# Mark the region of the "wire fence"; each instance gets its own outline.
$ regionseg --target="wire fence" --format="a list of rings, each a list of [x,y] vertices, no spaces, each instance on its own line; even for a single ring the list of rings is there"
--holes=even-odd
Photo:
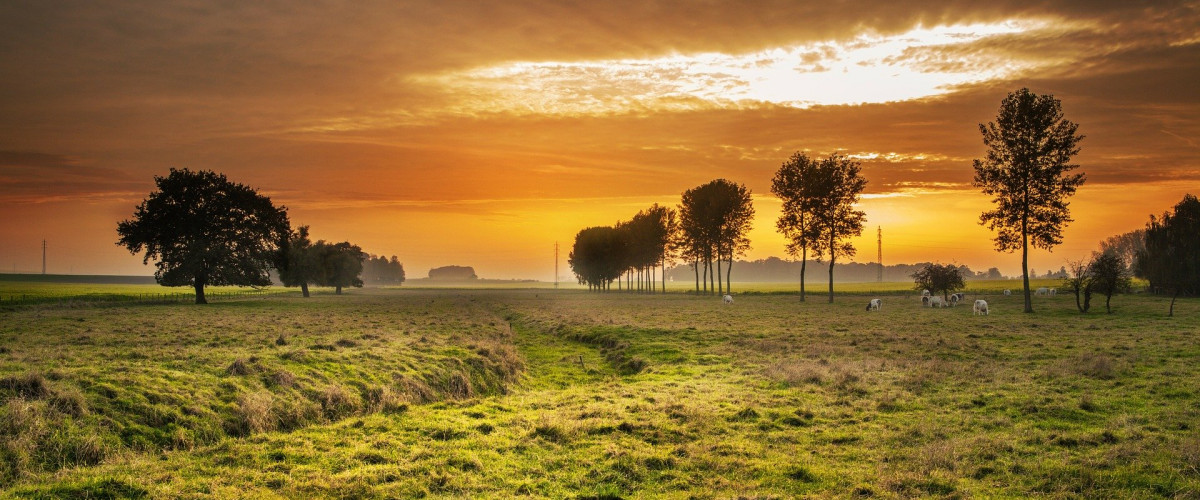
[[[196,296],[194,292],[176,292],[174,293],[95,293],[72,295],[5,294],[0,294],[0,306],[96,304],[145,304],[194,303]],[[280,295],[279,291],[255,290],[235,290],[233,291],[205,291],[205,297],[208,302]]]

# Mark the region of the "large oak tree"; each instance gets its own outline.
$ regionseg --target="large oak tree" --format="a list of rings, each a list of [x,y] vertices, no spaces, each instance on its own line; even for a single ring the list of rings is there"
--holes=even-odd
[[[1086,179],[1083,173],[1070,173],[1079,166],[1070,162],[1080,150],[1077,143],[1084,137],[1077,134],[1077,125],[1065,119],[1059,100],[1050,95],[1037,95],[1024,88],[1009,94],[1002,102],[995,122],[978,125],[988,150],[984,159],[974,159],[974,185],[993,198],[996,208],[982,213],[980,223],[997,232],[994,241],[997,249],[1006,252],[1021,250],[1025,313],[1033,313],[1029,281],[1028,252],[1030,245],[1048,250],[1061,243],[1063,229],[1071,220],[1067,200]]]
[[[269,198],[244,185],[231,182],[222,174],[203,170],[194,172],[186,169],[172,169],[166,177],[155,176],[156,189],[136,208],[133,218],[119,223],[117,230],[120,237],[118,243],[134,254],[145,250],[144,264],[155,259],[157,281],[164,286],[192,286],[196,290],[196,304],[205,304],[204,287],[211,285],[267,286],[271,284],[268,272],[291,233],[286,208],[275,206]]]

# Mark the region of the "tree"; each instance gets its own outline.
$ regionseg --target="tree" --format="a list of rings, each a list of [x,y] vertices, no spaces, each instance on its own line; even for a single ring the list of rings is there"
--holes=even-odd
[[[1003,276],[997,267],[992,267],[988,269],[984,278],[990,280],[994,280],[1003,279]]]
[[[363,269],[363,261],[366,256],[358,246],[345,242],[330,244],[319,240],[314,246],[314,251],[319,257],[322,270],[318,284],[335,288],[335,294],[342,294],[342,287],[362,287],[364,284],[360,277]]]
[[[1146,230],[1142,229],[1132,231],[1109,237],[1100,243],[1100,248],[1102,253],[1113,253],[1122,259],[1126,264],[1131,273],[1137,267],[1135,262],[1137,254],[1145,249]]]
[[[286,244],[280,250],[276,267],[283,285],[289,287],[300,286],[304,298],[310,297],[308,285],[318,283],[324,270],[321,261],[320,256],[314,249],[313,244],[309,238],[309,226],[301,226],[290,234]]]
[[[686,248],[682,254],[704,264],[705,282],[704,291],[726,292],[731,281],[731,268],[733,260],[749,250],[749,240],[745,237],[751,228],[754,212],[751,193],[746,187],[724,179],[718,179],[684,192],[678,211],[681,240]],[[722,260],[728,264],[722,278]],[[715,270],[713,264],[714,258],[716,262]]]
[[[1109,252],[1103,252],[1093,256],[1090,266],[1092,278],[1092,286],[1095,291],[1104,295],[1106,312],[1111,313],[1110,301],[1113,294],[1127,292],[1131,286],[1131,278],[1127,267],[1123,259],[1115,253]]]
[[[1149,281],[1151,289],[1157,293],[1168,291],[1173,295],[1168,316],[1173,316],[1173,305],[1180,294],[1193,294],[1200,291],[1200,200],[1188,193],[1182,201],[1175,205],[1173,213],[1166,212],[1158,219],[1152,215],[1146,229],[1144,250],[1138,252],[1135,265],[1137,274],[1144,277]]]
[[[964,277],[959,267],[950,264],[944,265],[930,263],[911,275],[914,280],[916,290],[929,290],[934,294],[941,293],[944,299],[948,300],[949,294],[965,287]]]
[[[1085,263],[1081,260],[1077,261],[1069,261],[1067,266],[1069,271],[1069,275],[1063,278],[1063,287],[1074,294],[1077,307],[1080,313],[1085,313],[1089,311],[1090,307],[1090,302],[1093,292],[1094,277],[1090,263]]]
[[[601,291],[609,289],[612,281],[617,280],[626,269],[626,240],[616,228],[608,226],[584,228],[577,233],[568,261],[580,284],[588,284],[589,289]]]
[[[285,207],[276,207],[269,198],[244,185],[230,182],[224,175],[209,171],[172,170],[166,177],[155,176],[156,189],[136,208],[133,219],[118,222],[119,243],[134,254],[145,250],[144,264],[156,259],[155,281],[165,286],[192,286],[196,290],[196,304],[205,304],[204,287],[212,285],[267,286],[271,284],[268,272],[279,257],[278,252],[292,233]]]
[[[828,255],[829,263],[829,303],[833,303],[833,272],[837,257],[852,257],[857,251],[848,238],[861,235],[865,218],[865,212],[853,209],[867,182],[860,174],[860,163],[838,154],[834,154],[821,162],[816,171],[815,189],[826,194],[819,202],[814,214],[820,237],[814,241],[814,252],[819,260]]]
[[[786,249],[791,256],[799,256],[801,264],[800,281],[800,301],[806,301],[805,277],[808,252],[821,237],[816,212],[820,202],[827,193],[818,190],[816,173],[820,163],[800,152],[795,152],[777,171],[772,181],[771,191],[782,201],[782,210],[776,224],[777,230],[789,240]]]
[[[1071,220],[1067,200],[1086,179],[1083,173],[1070,174],[1078,166],[1069,162],[1079,151],[1078,143],[1084,137],[1076,134],[1078,126],[1064,118],[1060,101],[1051,95],[1037,95],[1024,88],[1009,94],[1002,102],[995,122],[978,125],[988,150],[983,160],[975,159],[973,186],[982,188],[984,194],[992,196],[997,209],[983,212],[979,222],[997,233],[994,242],[998,250],[1006,252],[1021,250],[1025,308],[1026,313],[1033,313],[1029,281],[1028,250],[1030,245],[1048,250],[1061,243],[1063,229]]]

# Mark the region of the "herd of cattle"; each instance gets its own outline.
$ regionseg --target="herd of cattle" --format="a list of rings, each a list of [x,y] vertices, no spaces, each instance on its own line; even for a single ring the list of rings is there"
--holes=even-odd
[[[922,306],[927,307],[953,307],[965,299],[965,293],[958,293],[950,294],[947,301],[941,297],[932,295],[930,290],[922,290]],[[984,299],[978,299],[974,301],[973,311],[975,315],[989,315],[988,304]],[[1042,287],[1035,290],[1034,294],[1038,296],[1056,296],[1057,288]],[[882,306],[882,299],[874,298],[869,301],[866,307],[866,311],[880,311]],[[722,297],[723,304],[733,304],[733,299],[732,295],[727,294]],[[1011,296],[1013,292],[1009,289],[1004,289],[1002,295]]]

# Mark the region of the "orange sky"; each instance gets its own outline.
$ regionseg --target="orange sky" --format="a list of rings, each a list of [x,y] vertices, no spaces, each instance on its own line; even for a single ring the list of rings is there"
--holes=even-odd
[[[581,227],[614,223],[655,202],[675,206],[682,191],[721,176],[753,190],[758,214],[749,257],[783,256],[783,239],[773,231],[779,203],[768,193],[771,175],[794,150],[822,156],[836,150],[860,158],[869,184],[862,204],[870,230],[857,243],[860,262],[875,261],[874,228],[884,228],[884,263],[953,262],[1017,275],[1020,255],[993,252],[989,232],[976,222],[990,201],[971,186],[971,160],[984,154],[977,124],[992,120],[1005,93],[1023,87],[1057,96],[1085,138],[1077,161],[1089,179],[1072,200],[1072,222],[1060,248],[1032,253],[1031,267],[1040,273],[1086,255],[1105,237],[1140,227],[1197,187],[1200,120],[1200,5],[1196,2],[1020,2],[830,2],[754,1],[678,6],[646,2],[440,2],[231,3],[163,1],[101,5],[90,2],[4,2],[0,11],[0,272],[40,272],[42,239],[48,240],[50,273],[149,274],[154,270],[116,245],[116,226],[172,166],[216,170],[267,193],[318,238],[355,241],[371,253],[397,254],[412,278],[443,264],[473,265],[482,277],[553,279],[553,242],[562,244],[561,275],[573,236]]]

